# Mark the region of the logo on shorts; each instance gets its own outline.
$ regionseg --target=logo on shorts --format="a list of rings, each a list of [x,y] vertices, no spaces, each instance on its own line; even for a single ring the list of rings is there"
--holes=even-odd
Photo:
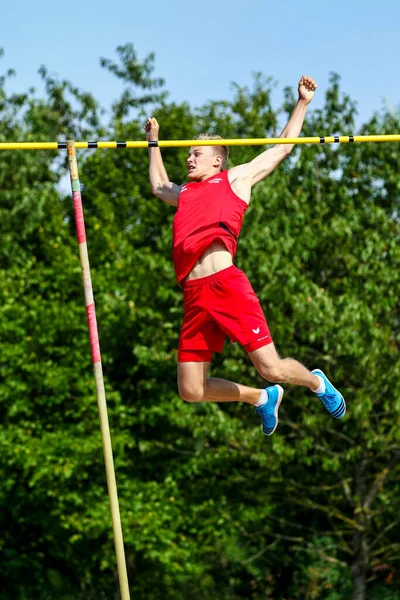
[[[252,329],[253,333],[257,335],[257,333],[258,335],[260,331],[260,327],[256,328],[258,329]]]

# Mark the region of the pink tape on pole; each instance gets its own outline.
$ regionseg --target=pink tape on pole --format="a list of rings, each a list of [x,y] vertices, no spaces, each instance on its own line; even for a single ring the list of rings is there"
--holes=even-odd
[[[100,348],[99,341],[96,316],[94,302],[86,307],[88,322],[90,342],[91,348],[92,358],[92,362],[95,363],[100,362],[101,358]]]
[[[81,198],[81,193],[76,191],[72,192],[74,208],[76,225],[78,243],[86,242],[86,236],[84,220],[83,210]]]

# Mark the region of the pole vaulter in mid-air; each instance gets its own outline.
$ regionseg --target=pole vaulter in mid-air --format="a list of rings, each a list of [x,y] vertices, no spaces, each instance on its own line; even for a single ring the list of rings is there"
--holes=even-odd
[[[188,183],[180,186],[169,181],[158,145],[159,124],[152,116],[145,125],[146,138],[149,143],[149,177],[152,190],[157,197],[177,208],[173,224],[173,261],[178,282],[183,287],[184,315],[178,347],[178,385],[180,396],[188,402],[243,402],[253,405],[261,418],[264,435],[272,435],[278,424],[278,411],[283,395],[282,383],[305,386],[317,395],[332,416],[339,419],[345,415],[346,405],[342,395],[331,383],[321,369],[310,370],[292,358],[280,358],[274,345],[266,319],[257,297],[246,275],[233,264],[242,222],[250,201],[252,187],[271,173],[293,149],[294,144],[278,145],[263,152],[250,162],[226,170],[229,148],[217,144],[221,137],[213,134],[200,134],[195,140],[217,140],[215,146],[191,146],[187,159]],[[262,389],[253,388],[219,378],[207,377],[213,353],[222,351],[226,336],[243,346],[261,377],[275,385]],[[291,116],[280,137],[293,138],[300,134],[308,106],[312,99],[317,86],[313,78],[303,76],[298,83],[298,100]]]

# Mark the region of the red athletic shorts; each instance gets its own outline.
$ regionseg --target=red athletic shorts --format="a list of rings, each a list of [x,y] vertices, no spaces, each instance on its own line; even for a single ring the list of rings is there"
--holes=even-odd
[[[245,274],[233,265],[225,269],[206,277],[187,281],[183,284],[184,304],[184,315],[178,349],[178,362],[210,362],[213,352],[222,352],[226,335],[233,342],[239,342],[247,352],[251,352],[272,342],[271,335],[263,311],[251,285]]]

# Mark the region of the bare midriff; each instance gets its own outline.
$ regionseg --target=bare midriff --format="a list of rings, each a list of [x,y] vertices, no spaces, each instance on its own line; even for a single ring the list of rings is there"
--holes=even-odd
[[[229,267],[233,264],[232,256],[223,243],[217,240],[212,243],[207,249],[196,263],[186,279],[189,280],[206,277]]]

